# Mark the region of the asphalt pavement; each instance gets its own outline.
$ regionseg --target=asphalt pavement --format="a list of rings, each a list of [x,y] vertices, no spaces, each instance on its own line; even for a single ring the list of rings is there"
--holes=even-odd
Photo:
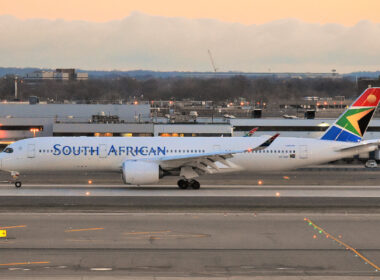
[[[33,213],[12,213],[0,214],[1,227],[8,230],[8,238],[0,240],[0,276],[5,277],[48,276],[71,276],[80,275],[109,277],[114,276],[145,277],[192,277],[275,276],[284,275],[298,277],[323,276],[327,279],[332,276],[363,276],[370,277],[379,276],[378,267],[380,263],[380,245],[379,241],[380,221],[380,214],[300,214],[262,213],[258,212],[246,213],[230,213]]]

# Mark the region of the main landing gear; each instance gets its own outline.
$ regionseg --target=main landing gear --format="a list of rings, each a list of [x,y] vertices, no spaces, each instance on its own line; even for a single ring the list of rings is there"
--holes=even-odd
[[[22,182],[21,181],[17,181],[15,182],[14,183],[16,188],[21,188],[22,184]]]
[[[190,188],[195,189],[199,189],[200,187],[200,183],[198,181],[191,179],[192,180],[180,179],[177,183],[178,187],[181,189],[186,189]]]

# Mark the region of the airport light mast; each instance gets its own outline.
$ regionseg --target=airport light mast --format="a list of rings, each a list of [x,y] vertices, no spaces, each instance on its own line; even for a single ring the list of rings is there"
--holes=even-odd
[[[14,97],[16,101],[18,98],[18,85],[17,80],[18,82],[18,78],[16,75],[14,80],[15,84],[15,97]]]

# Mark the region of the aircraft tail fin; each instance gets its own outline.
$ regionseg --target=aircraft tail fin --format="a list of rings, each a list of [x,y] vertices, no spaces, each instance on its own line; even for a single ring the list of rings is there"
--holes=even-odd
[[[335,122],[325,133],[321,138],[321,140],[327,140],[349,142],[360,142],[362,139],[366,131],[371,120],[380,101],[380,88],[367,88],[354,102]]]
[[[247,133],[242,137],[251,137],[258,129],[258,127],[256,127],[252,129]]]

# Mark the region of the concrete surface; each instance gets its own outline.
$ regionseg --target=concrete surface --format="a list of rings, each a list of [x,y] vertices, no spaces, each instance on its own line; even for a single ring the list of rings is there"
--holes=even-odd
[[[380,214],[298,214],[258,213],[58,213],[6,213],[0,214],[1,227],[8,228],[8,239],[0,240],[0,277],[51,276],[73,276],[77,275],[98,276],[194,277],[271,276],[368,276],[380,276],[375,267],[380,264],[380,245],[378,232],[380,231]],[[356,249],[360,256],[344,246]],[[310,219],[314,225],[309,225],[305,218]],[[319,233],[320,227],[325,232]],[[346,245],[336,242],[334,238]]]
[[[115,211],[130,209],[144,210],[151,209],[176,211],[183,209],[191,209],[196,212],[200,209],[237,210],[262,209],[323,209],[327,210],[336,209],[363,209],[380,211],[380,186],[270,186],[264,185],[260,186],[238,185],[233,186],[219,185],[204,186],[199,190],[181,190],[175,186],[156,186],[134,187],[122,185],[118,186],[92,185],[26,185],[19,190],[9,185],[0,185],[0,210],[9,211],[17,209],[21,211],[28,209],[61,207],[70,210]]]

